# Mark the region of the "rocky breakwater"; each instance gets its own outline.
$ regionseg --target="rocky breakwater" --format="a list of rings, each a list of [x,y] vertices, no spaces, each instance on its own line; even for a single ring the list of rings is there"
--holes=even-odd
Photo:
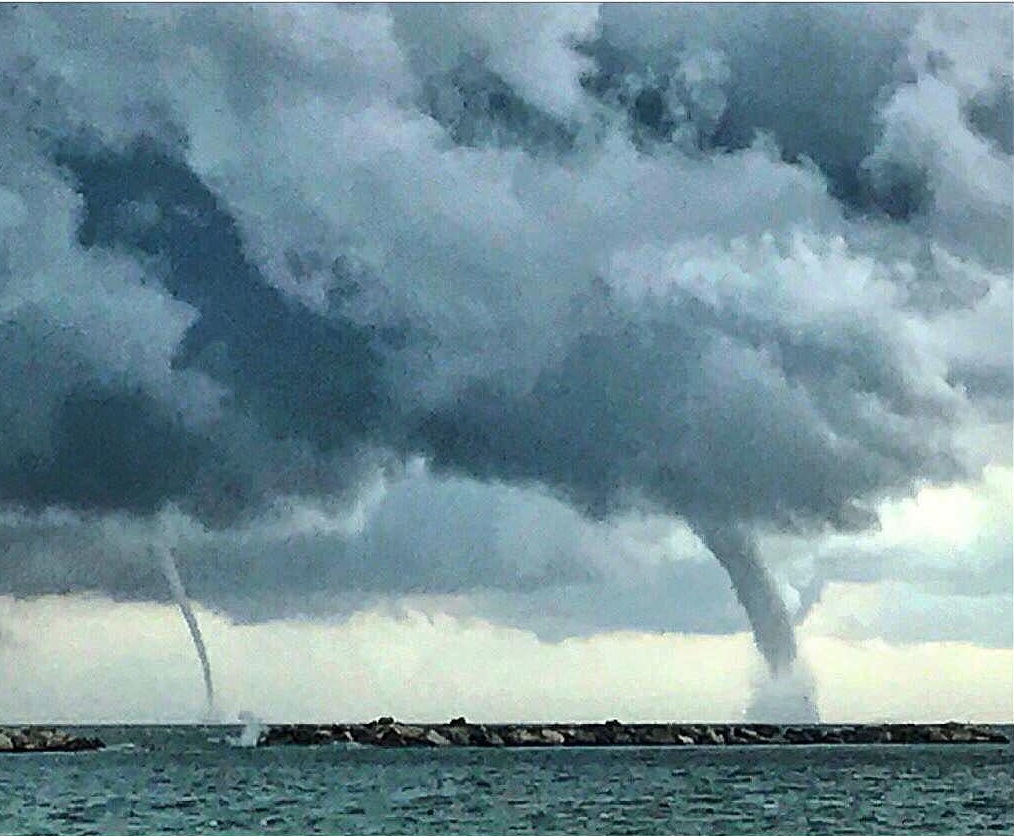
[[[411,724],[398,722],[393,717],[382,717],[366,724],[300,725],[275,725],[261,732],[257,746],[352,744],[388,747],[435,747],[658,746],[840,745],[861,744],[1005,744],[1010,742],[1006,735],[989,726],[961,723],[856,725],[686,724],[624,724],[614,720],[598,724],[476,724],[459,717],[444,724]]]
[[[100,738],[76,736],[60,729],[36,727],[25,727],[20,729],[0,728],[0,753],[63,752],[73,752],[101,749],[106,746]]]

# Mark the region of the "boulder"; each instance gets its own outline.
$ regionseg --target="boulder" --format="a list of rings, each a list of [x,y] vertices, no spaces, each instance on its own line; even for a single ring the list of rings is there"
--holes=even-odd
[[[601,745],[601,741],[596,733],[595,729],[587,726],[573,726],[562,731],[566,744],[574,746],[590,746]]]
[[[555,729],[527,726],[509,726],[501,730],[503,741],[507,746],[533,746],[562,745],[566,742],[564,735]]]
[[[423,742],[426,738],[427,733],[425,729],[419,726],[399,723],[394,723],[388,727],[401,737],[406,743],[413,744],[417,744]]]
[[[785,740],[789,743],[796,744],[812,744],[821,742],[821,735],[818,729],[803,727],[787,727],[784,731],[783,735]]]
[[[998,730],[985,727],[972,728],[972,742],[977,743],[995,743],[1006,744],[1010,743],[1009,738],[1004,734]]]
[[[889,731],[891,738],[891,742],[908,744],[920,742],[920,730],[916,727],[910,724],[899,724],[891,727]]]
[[[671,745],[675,743],[675,732],[669,727],[656,725],[640,727],[636,736],[636,743],[640,745]]]
[[[756,733],[761,742],[766,742],[776,738],[780,738],[782,734],[782,730],[780,726],[771,724],[751,724],[750,730]]]
[[[472,732],[470,736],[471,745],[486,747],[501,747],[506,745],[505,740],[498,731],[480,725],[476,727],[472,727]]]
[[[371,738],[367,741],[375,745],[390,747],[430,747],[451,745],[451,741],[435,729],[395,722],[391,724],[383,724],[375,726]]]
[[[365,724],[345,725],[291,725],[270,727],[264,731],[258,745],[312,745],[353,742],[368,745],[393,747],[500,746],[607,746],[638,745],[645,746],[823,744],[948,743],[1009,743],[1006,735],[991,727],[957,723],[927,725],[903,724],[822,726],[818,725],[700,724],[624,724],[614,719],[601,724],[508,724],[489,726],[468,723],[462,716],[440,725],[399,723],[387,715]],[[96,748],[102,742],[72,737],[62,730],[27,728],[19,730],[1,730],[0,751],[74,751],[83,747]]]
[[[499,730],[506,746],[526,746],[537,745],[541,742],[537,735],[527,728],[514,726],[509,726]]]
[[[104,743],[99,738],[77,737],[63,730],[37,727],[25,727],[19,730],[0,729],[0,752],[73,752],[99,749],[104,748]]]
[[[93,737],[73,737],[67,745],[66,750],[75,752],[82,751],[96,750],[105,748],[105,744],[101,739]]]
[[[473,735],[468,728],[456,725],[450,725],[441,729],[440,733],[451,745],[460,746],[480,745],[473,742]]]
[[[850,742],[861,744],[866,744],[882,742],[889,742],[890,736],[890,732],[885,729],[871,726],[857,726],[853,731]],[[887,735],[887,740],[883,739]]]
[[[451,741],[439,732],[433,729],[429,729],[425,734],[424,739],[430,745],[439,747],[451,745]]]
[[[730,743],[736,743],[744,745],[764,743],[757,731],[749,727],[744,726],[742,727],[734,727],[730,729]]]
[[[355,725],[350,727],[349,732],[354,742],[361,744],[372,744],[374,740],[376,728],[373,724],[368,725]]]

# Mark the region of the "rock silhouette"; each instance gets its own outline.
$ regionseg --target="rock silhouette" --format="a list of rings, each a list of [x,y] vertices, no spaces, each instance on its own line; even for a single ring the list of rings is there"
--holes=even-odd
[[[861,744],[941,744],[1010,743],[1007,735],[988,725],[949,722],[941,724],[850,724],[828,725],[720,724],[625,724],[616,720],[586,724],[475,724],[458,717],[445,724],[408,724],[387,716],[363,724],[308,725],[304,724],[270,726],[261,732],[258,746],[295,745],[355,744],[389,747],[414,747],[657,746],[838,745]]]
[[[69,752],[95,750],[105,748],[105,743],[96,737],[75,736],[61,729],[37,727],[25,727],[17,730],[13,729],[0,728],[0,753],[61,752]]]

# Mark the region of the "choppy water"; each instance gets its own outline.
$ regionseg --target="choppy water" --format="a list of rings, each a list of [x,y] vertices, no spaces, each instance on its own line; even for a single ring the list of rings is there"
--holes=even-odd
[[[0,833],[4,836],[80,836],[84,834],[365,834],[609,834],[675,836],[687,834],[824,834],[977,834],[1014,832],[1014,760],[1009,746],[900,746],[625,749],[454,750],[394,750],[338,747],[247,749],[230,746],[225,737],[239,731],[202,727],[149,727],[100,729],[112,749],[95,753],[0,756]]]

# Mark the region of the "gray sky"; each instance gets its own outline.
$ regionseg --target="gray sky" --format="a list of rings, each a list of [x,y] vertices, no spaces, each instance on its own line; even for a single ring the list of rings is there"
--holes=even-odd
[[[1012,26],[1010,6],[422,5],[22,6],[0,10],[0,442],[0,672],[19,685],[0,698],[0,719],[187,719],[200,711],[200,678],[157,554],[171,548],[208,639],[221,710],[323,716],[411,708],[504,717],[693,714],[696,704],[733,717],[770,685],[764,662],[829,716],[1011,715],[1011,324]],[[936,674],[947,680],[931,710],[922,696]],[[924,667],[893,683],[901,659]],[[242,659],[268,665],[251,681]],[[452,675],[447,654],[472,660]]]

